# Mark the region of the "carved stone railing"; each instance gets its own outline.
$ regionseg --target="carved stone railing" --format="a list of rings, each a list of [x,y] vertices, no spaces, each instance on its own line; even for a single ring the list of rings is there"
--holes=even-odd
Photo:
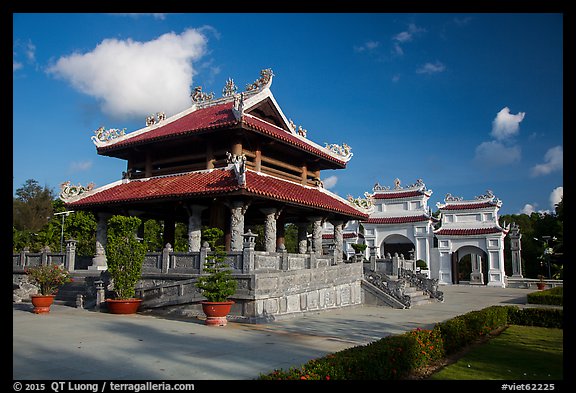
[[[367,281],[387,294],[400,302],[405,308],[410,308],[411,304],[411,297],[404,292],[408,286],[408,282],[406,279],[402,278],[395,280],[390,279],[386,274],[375,272],[371,270],[365,270],[364,277]]]
[[[431,297],[440,301],[443,301],[443,292],[438,290],[438,279],[431,279],[420,273],[405,269],[399,269],[399,277],[412,285],[428,294]]]

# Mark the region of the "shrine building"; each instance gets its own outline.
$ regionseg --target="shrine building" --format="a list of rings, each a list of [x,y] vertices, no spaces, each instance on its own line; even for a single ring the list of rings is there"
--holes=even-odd
[[[344,229],[344,248],[349,254],[353,254],[349,243],[365,243],[367,247],[364,258],[379,261],[390,261],[395,254],[409,261],[424,260],[427,265],[426,275],[445,285],[464,283],[504,287],[506,283],[504,268],[504,240],[510,229],[510,225],[503,228],[498,223],[498,212],[503,203],[490,191],[469,201],[447,194],[443,203],[436,203],[440,213],[438,218],[433,216],[428,201],[432,193],[421,180],[411,185],[401,186],[400,180],[396,178],[393,188],[376,184],[371,193],[365,193],[365,198],[361,199],[365,205],[370,207],[368,220],[350,221]],[[324,242],[329,242],[333,237],[331,224],[325,224]]]
[[[164,224],[164,245],[173,245],[175,222],[187,223],[189,253],[201,252],[201,230],[204,226],[221,228],[225,234],[224,242],[229,253],[239,255],[245,250],[248,231],[254,225],[264,225],[265,251],[233,266],[235,275],[244,285],[240,285],[236,299],[242,308],[236,312],[249,317],[257,317],[264,314],[283,314],[360,303],[361,266],[354,267],[342,265],[343,227],[348,221],[368,219],[368,213],[357,205],[325,189],[321,180],[323,170],[345,169],[352,156],[351,149],[347,144],[320,145],[308,139],[306,130],[286,117],[270,90],[273,77],[272,69],[265,69],[254,83],[246,85],[245,91],[239,93],[232,79],[228,79],[219,99],[197,87],[192,94],[192,105],[182,112],[167,118],[163,113],[149,116],[144,128],[128,133],[123,130],[99,128],[92,139],[96,146],[97,154],[126,161],[126,170],[118,181],[99,187],[63,184],[61,195],[68,209],[92,211],[98,219],[95,256],[89,270],[102,271],[107,269],[105,250],[107,218],[115,214],[161,220]],[[292,277],[292,293],[281,286],[282,277],[269,274],[317,268],[318,282],[301,283],[301,289],[293,289],[299,278]],[[298,254],[285,256],[284,227],[288,222],[298,226]],[[333,227],[335,250],[328,260],[322,252],[322,224],[329,221]],[[144,274],[168,273],[177,267],[173,259],[169,266],[145,265]],[[202,268],[191,262],[187,270],[181,266],[178,271],[197,275]],[[326,283],[326,274],[333,278]]]

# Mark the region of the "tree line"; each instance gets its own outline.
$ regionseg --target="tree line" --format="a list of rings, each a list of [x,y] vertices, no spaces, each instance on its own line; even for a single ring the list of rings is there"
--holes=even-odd
[[[77,211],[67,214],[64,204],[48,186],[41,187],[35,179],[28,179],[16,192],[13,198],[13,252],[18,253],[26,247],[32,252],[38,252],[47,246],[54,252],[65,249],[65,240],[72,239],[77,241],[77,255],[86,256],[93,256],[95,251],[96,218],[91,212]],[[535,278],[539,275],[563,278],[563,199],[556,205],[554,213],[542,213],[503,215],[498,218],[501,226],[513,223],[519,225],[521,237],[521,253],[524,277]],[[143,242],[148,252],[159,251],[163,248],[163,222],[155,219],[144,220]],[[175,243],[173,247],[176,252],[186,252],[188,248],[188,233],[186,224],[178,222],[175,228]],[[285,245],[288,252],[297,252],[297,227],[289,223],[285,229]],[[508,235],[505,239],[505,270],[507,275],[512,275],[510,241]],[[250,229],[259,235],[256,239],[256,250],[264,250],[264,227],[260,225]],[[551,253],[545,253],[547,247]]]

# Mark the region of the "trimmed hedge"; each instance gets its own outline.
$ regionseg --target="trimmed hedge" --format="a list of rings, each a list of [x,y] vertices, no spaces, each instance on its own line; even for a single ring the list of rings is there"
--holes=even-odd
[[[563,306],[563,287],[554,287],[549,289],[541,291],[531,293],[527,294],[527,303],[530,304],[553,305]]]
[[[308,362],[298,368],[293,367],[286,371],[282,369],[258,376],[258,380],[396,380],[404,378],[417,369],[434,363],[470,344],[475,340],[486,335],[492,331],[510,324],[558,328],[563,328],[563,310],[538,308],[520,308],[516,306],[491,306],[484,309],[467,313],[437,324],[430,330],[420,328],[398,335],[388,336],[366,345],[349,348]]]

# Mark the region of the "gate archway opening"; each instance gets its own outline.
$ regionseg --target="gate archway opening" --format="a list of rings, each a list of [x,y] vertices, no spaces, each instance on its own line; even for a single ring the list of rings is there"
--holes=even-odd
[[[402,235],[394,234],[386,237],[382,243],[380,247],[380,254],[382,257],[386,257],[388,253],[391,256],[394,256],[396,252],[399,256],[403,254],[405,259],[409,259],[411,254],[413,254],[415,249],[414,243],[408,238]]]
[[[456,257],[453,260],[453,271],[452,280],[453,284],[464,284],[487,285],[488,281],[488,264],[486,252],[480,248],[473,246],[462,246],[455,253]]]

